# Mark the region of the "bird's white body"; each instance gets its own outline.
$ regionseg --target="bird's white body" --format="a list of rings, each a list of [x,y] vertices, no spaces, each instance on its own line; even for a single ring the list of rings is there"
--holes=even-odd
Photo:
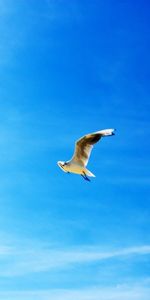
[[[86,168],[93,146],[93,145],[99,141],[101,137],[109,136],[114,135],[114,129],[106,129],[104,130],[98,131],[84,136],[77,141],[75,147],[74,155],[73,155],[72,159],[66,162],[60,161],[57,162],[58,166],[65,172],[69,173],[73,173],[82,175],[85,178],[83,179],[89,180],[87,176],[94,177],[96,176]]]
[[[66,163],[64,166],[63,163],[65,162],[59,161],[57,162],[60,168],[65,172],[79,174],[81,175],[85,173],[88,176],[95,177],[95,175],[88,170],[88,169],[81,165],[70,161],[66,162]]]

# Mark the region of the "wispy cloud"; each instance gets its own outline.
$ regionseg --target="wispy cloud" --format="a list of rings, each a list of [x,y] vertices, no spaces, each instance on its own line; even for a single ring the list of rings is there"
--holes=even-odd
[[[0,257],[5,255],[5,259],[8,255],[9,259],[9,264],[3,265],[3,268],[1,268],[0,275],[5,277],[18,276],[24,275],[29,273],[33,273],[49,271],[53,269],[65,269],[71,266],[79,264],[90,264],[96,262],[112,259],[120,258],[127,259],[132,256],[143,255],[150,255],[150,245],[144,245],[142,246],[125,248],[117,250],[109,251],[102,251],[95,247],[80,248],[68,249],[49,249],[49,247],[36,247],[29,243],[28,246],[16,248],[12,247],[12,252],[10,251],[10,247],[2,247],[0,253]]]
[[[37,300],[47,300],[51,299],[56,300],[70,300],[70,299],[74,300],[78,299],[79,300],[120,300],[120,299],[125,300],[149,300],[150,289],[149,286],[144,284],[142,286],[141,282],[139,282],[133,285],[122,285],[113,287],[109,287],[103,288],[95,287],[84,289],[71,290],[63,289],[42,290],[24,291],[18,291],[0,292],[0,298],[4,300],[21,300],[19,299],[26,300],[24,299],[32,300],[36,299]]]
[[[9,254],[12,255],[12,248],[8,246],[0,246],[0,257],[3,256],[8,256]]]

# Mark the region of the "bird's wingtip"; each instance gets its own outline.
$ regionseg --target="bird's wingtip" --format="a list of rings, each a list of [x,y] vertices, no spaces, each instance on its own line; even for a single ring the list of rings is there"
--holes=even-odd
[[[112,135],[115,135],[116,131],[116,127],[114,130],[113,128]]]

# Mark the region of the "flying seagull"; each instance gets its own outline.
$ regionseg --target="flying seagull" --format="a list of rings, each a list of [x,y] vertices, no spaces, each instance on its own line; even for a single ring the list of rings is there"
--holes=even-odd
[[[69,173],[73,173],[81,175],[84,179],[90,181],[89,177],[87,176],[94,177],[96,176],[86,168],[86,167],[88,163],[93,146],[95,144],[103,137],[114,135],[115,129],[104,129],[106,130],[102,130],[92,133],[88,134],[80,138],[80,139],[76,141],[75,148],[73,156],[70,160],[65,162],[63,161],[58,161],[57,163],[60,168],[65,172]]]

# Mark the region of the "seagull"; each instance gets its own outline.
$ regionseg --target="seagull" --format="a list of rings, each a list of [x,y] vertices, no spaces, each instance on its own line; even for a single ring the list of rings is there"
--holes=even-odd
[[[65,161],[58,161],[57,163],[58,165],[64,172],[69,173],[73,173],[81,175],[85,180],[90,181],[88,177],[95,177],[95,175],[90,171],[86,168],[86,167],[88,163],[93,146],[95,144],[101,139],[101,137],[111,136],[115,134],[115,129],[106,129],[85,135],[78,140],[77,140],[75,144],[75,148],[73,156],[71,160]]]

